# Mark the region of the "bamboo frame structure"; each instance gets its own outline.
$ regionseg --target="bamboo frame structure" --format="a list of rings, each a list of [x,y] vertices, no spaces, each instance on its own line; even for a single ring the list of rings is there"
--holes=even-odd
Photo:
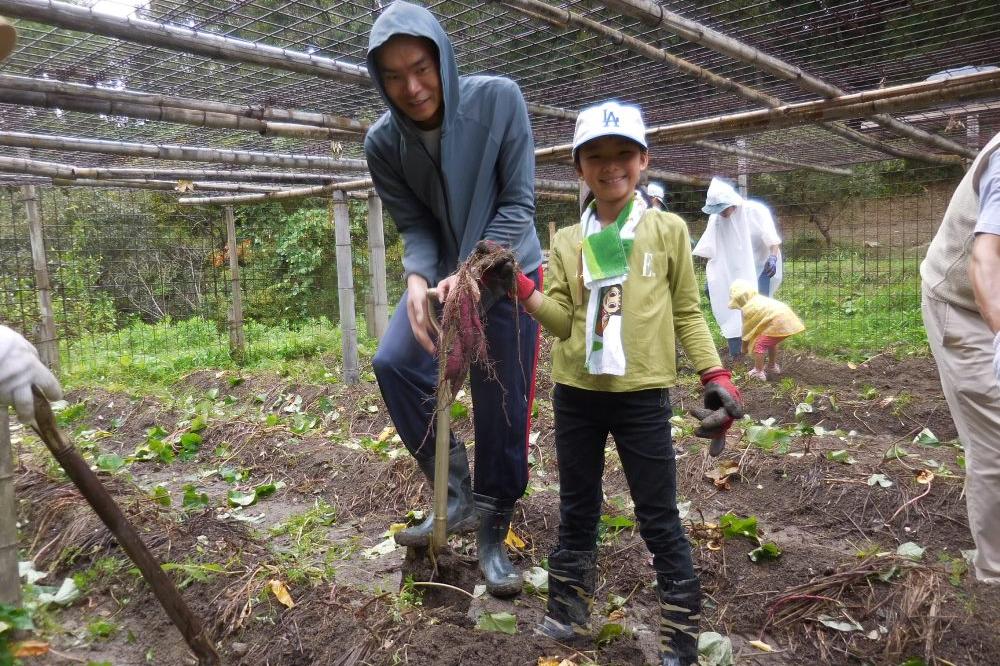
[[[355,385],[360,381],[359,358],[355,304],[355,295],[353,279],[353,265],[349,208],[344,191],[334,191],[332,195],[331,214],[335,235],[339,320],[342,342],[342,381],[348,385]]]
[[[34,185],[24,185],[21,189],[22,197],[27,217],[36,291],[39,309],[39,325],[37,346],[41,361],[57,375],[59,371],[59,352],[51,293],[52,289],[48,269],[42,221],[37,191]]]
[[[370,192],[368,196],[367,232],[369,248],[369,277],[371,286],[372,316],[371,329],[377,340],[381,340],[384,335],[388,325],[388,300],[386,278],[386,258],[384,234],[384,223],[382,201],[375,192]]]
[[[182,191],[179,181],[155,180],[125,180],[66,179],[52,178],[51,185],[58,187],[120,188],[129,189],[168,191],[177,192]],[[263,193],[279,191],[286,189],[277,186],[239,183],[194,181],[187,181],[183,186],[183,191],[201,191],[247,193]]]
[[[797,67],[704,25],[684,17],[649,0],[602,0],[605,5],[679,36],[688,41],[701,45],[745,63],[779,78],[793,82],[804,90],[817,93],[827,98],[835,98],[845,96],[847,92],[808,73]],[[880,112],[875,112],[871,116],[876,122],[898,134],[948,152],[972,159],[976,156],[977,151],[940,136],[925,131]]]
[[[275,192],[255,194],[215,196],[207,197],[182,197],[178,199],[178,203],[184,205],[234,204],[253,203],[264,201],[290,199],[325,195],[335,191],[367,190],[373,187],[373,183],[370,177],[357,180],[340,182],[319,186],[296,188],[290,188]]]
[[[499,0],[504,4],[522,13],[541,18],[551,24],[563,27],[576,26],[607,38],[612,43],[620,45],[653,61],[664,62],[687,74],[720,90],[730,92],[743,98],[769,108],[776,108],[785,103],[780,99],[712,72],[693,63],[608,26],[573,12],[552,6],[540,0]],[[963,162],[950,155],[942,155],[896,147],[860,133],[841,123],[826,123],[821,125],[831,132],[845,139],[896,157],[915,159],[927,162],[952,164]],[[575,119],[575,112],[541,104],[530,104],[529,109],[534,113],[567,119]],[[790,166],[806,168],[801,163]],[[704,144],[705,149],[716,149]]]
[[[334,171],[367,171],[366,160],[352,159],[341,159],[318,156],[272,153],[257,151],[227,150],[188,146],[144,144],[96,139],[87,139],[18,132],[0,131],[0,145],[39,149],[88,152],[135,157],[148,157],[166,160],[205,162],[310,169],[326,169]]]
[[[0,0],[0,14],[73,30],[112,37],[137,43],[205,56],[213,59],[257,64],[365,86],[371,86],[369,75],[364,67],[312,54],[226,37],[173,24],[163,24],[134,17],[119,17],[57,0]]]
[[[0,74],[0,89],[16,90],[121,103],[163,108],[179,109],[234,116],[278,123],[287,123],[342,130],[347,133],[362,134],[368,130],[368,123],[337,115],[278,108],[267,105],[242,105],[192,98],[109,88],[5,74]]]
[[[226,229],[227,247],[229,257],[230,277],[230,295],[231,301],[228,315],[230,350],[230,355],[237,364],[241,364],[245,360],[246,350],[246,341],[243,324],[243,314],[239,259],[238,255],[234,213],[231,206],[224,206],[223,211],[223,218]]]
[[[1000,71],[988,71],[935,81],[917,83],[877,89],[830,99],[786,105],[777,108],[745,112],[655,127],[647,129],[647,141],[659,144],[682,143],[700,139],[748,134],[796,126],[804,123],[862,117],[874,114],[918,109],[946,101],[971,100],[994,96],[1000,83]],[[571,153],[571,143],[536,149],[536,160],[543,161],[565,160]]]

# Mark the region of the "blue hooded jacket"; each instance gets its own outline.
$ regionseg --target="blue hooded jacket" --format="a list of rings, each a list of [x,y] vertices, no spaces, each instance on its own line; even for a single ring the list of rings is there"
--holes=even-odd
[[[403,265],[406,276],[416,273],[426,278],[431,286],[454,271],[481,239],[490,239],[512,248],[524,273],[535,271],[541,264],[541,251],[534,225],[534,144],[526,106],[518,86],[509,79],[490,76],[459,77],[452,44],[440,24],[428,10],[402,0],[397,0],[381,13],[373,25],[369,39],[367,67],[389,110],[372,125],[365,138],[365,153],[376,190],[390,212],[404,241]],[[388,99],[376,65],[375,52],[393,36],[401,34],[426,38],[437,46],[444,110],[441,132],[440,166],[436,164],[422,143],[416,125]]]

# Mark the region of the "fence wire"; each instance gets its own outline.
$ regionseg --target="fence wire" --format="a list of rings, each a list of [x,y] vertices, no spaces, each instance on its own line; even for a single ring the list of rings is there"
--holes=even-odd
[[[47,263],[63,373],[76,374],[109,363],[138,368],[153,364],[164,370],[229,363],[227,316],[231,302],[229,261],[221,210],[183,208],[161,194],[142,191],[39,187]],[[902,168],[896,162],[868,165],[849,178],[802,172],[748,175],[749,196],[766,202],[773,210],[783,239],[784,281],[776,297],[791,304],[808,328],[793,344],[816,353],[866,357],[890,349],[924,353],[926,342],[920,319],[919,264],[939,224],[960,173],[938,168]],[[318,351],[317,332],[330,349],[337,349],[338,288],[330,201],[318,199],[236,209],[238,253],[249,355],[305,356]],[[37,341],[39,309],[28,226],[20,187],[0,189],[0,321]],[[371,309],[365,200],[350,200],[354,278],[360,331]],[[669,191],[669,208],[687,220],[694,240],[705,230],[704,189],[684,187]],[[385,217],[385,238],[390,309],[403,292],[402,245],[389,215]],[[548,244],[551,222],[558,228],[577,222],[579,210],[574,202],[542,202],[538,205],[537,230],[544,246]],[[704,298],[709,322],[715,324]]]

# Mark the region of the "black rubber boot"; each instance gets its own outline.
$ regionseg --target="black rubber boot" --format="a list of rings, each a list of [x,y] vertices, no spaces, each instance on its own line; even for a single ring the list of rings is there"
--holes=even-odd
[[[698,664],[698,641],[701,605],[701,592],[699,579],[695,578],[678,581],[670,580],[659,574],[657,580],[661,619],[660,638],[661,666],[690,666]]]
[[[596,581],[596,551],[573,551],[559,548],[548,557],[548,597],[546,615],[536,632],[561,642],[566,642],[591,636],[590,614],[593,606],[593,597]]]
[[[505,541],[509,528],[513,511],[514,500],[504,501],[478,494],[474,494],[476,510],[479,516],[478,545],[479,568],[486,578],[487,590],[491,595],[498,597],[507,597],[519,594],[522,588],[522,577],[511,563],[507,555]]]
[[[467,454],[464,444],[459,443],[450,450],[449,460],[447,530],[449,534],[472,532],[477,526]],[[425,519],[419,524],[396,533],[394,538],[397,544],[410,547],[428,547],[433,528],[434,512],[430,511]],[[433,487],[434,473],[434,458],[428,460],[417,459],[417,463]]]

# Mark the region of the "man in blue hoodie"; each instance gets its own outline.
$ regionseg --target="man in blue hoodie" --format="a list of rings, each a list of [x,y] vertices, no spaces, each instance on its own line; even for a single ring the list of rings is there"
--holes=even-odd
[[[433,415],[437,365],[426,291],[434,285],[445,298],[454,282],[450,276],[483,239],[511,248],[524,272],[540,286],[541,249],[534,226],[534,145],[526,106],[518,86],[508,79],[488,76],[459,77],[451,41],[431,13],[420,6],[397,0],[377,18],[370,33],[367,67],[388,108],[366,135],[365,152],[376,190],[392,216],[404,242],[403,264],[407,286],[372,362],[382,395],[399,435],[429,480],[434,478]],[[474,494],[464,444],[451,435],[448,489],[448,527],[451,532],[478,530],[479,561],[489,592],[500,597],[519,593],[522,579],[509,561],[504,544],[516,500],[522,496],[528,481],[527,448],[538,341],[538,325],[510,299],[503,298],[487,304],[486,337],[495,377],[473,366],[470,375],[476,448]],[[409,546],[427,546],[432,528],[433,515],[420,524],[396,534],[396,542]]]

